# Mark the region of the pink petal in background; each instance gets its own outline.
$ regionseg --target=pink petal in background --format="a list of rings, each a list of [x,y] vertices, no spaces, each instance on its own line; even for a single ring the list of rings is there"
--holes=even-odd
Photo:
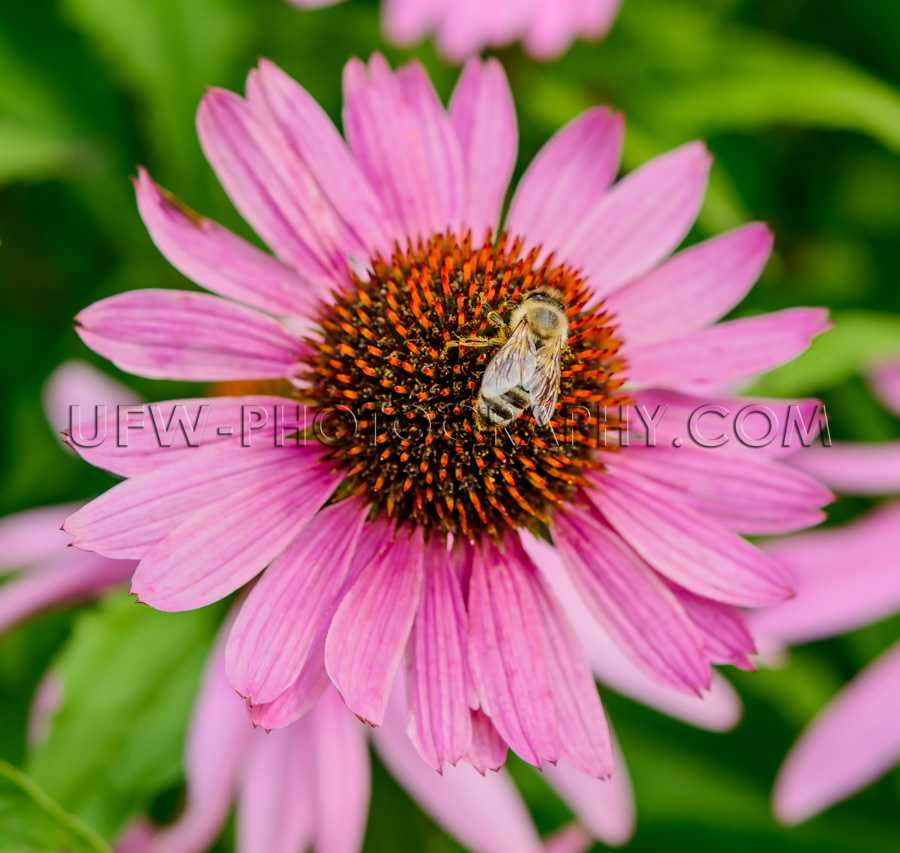
[[[783,823],[797,824],[825,809],[875,780],[900,761],[900,727],[896,724],[900,711],[900,645],[896,645],[853,680],[818,716],[793,747],[779,773],[773,795],[775,813]]]

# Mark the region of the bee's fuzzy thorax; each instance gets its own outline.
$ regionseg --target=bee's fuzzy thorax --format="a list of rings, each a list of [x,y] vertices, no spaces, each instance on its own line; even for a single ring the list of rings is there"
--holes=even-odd
[[[365,280],[352,273],[346,289],[319,309],[320,334],[307,340],[314,353],[301,372],[301,381],[318,407],[340,411],[346,422],[345,439],[329,448],[329,456],[347,472],[342,494],[357,493],[370,501],[374,511],[402,524],[462,535],[473,541],[485,533],[499,540],[504,529],[534,526],[548,520],[553,511],[575,495],[587,469],[603,466],[596,451],[606,449],[607,433],[622,428],[618,420],[603,413],[627,402],[620,394],[623,366],[611,316],[599,305],[588,307],[589,291],[577,272],[548,258],[539,264],[540,248],[524,253],[521,243],[503,236],[473,248],[469,234],[460,240],[448,232],[395,251],[389,260],[377,256],[369,262],[370,275]],[[548,294],[565,308],[569,345],[563,357],[559,401],[563,407],[582,406],[575,418],[559,407],[548,429],[539,429],[527,414],[499,431],[486,431],[475,415],[474,404],[483,372],[497,346],[447,347],[452,341],[492,337],[488,308],[501,317],[509,317],[530,293]]]

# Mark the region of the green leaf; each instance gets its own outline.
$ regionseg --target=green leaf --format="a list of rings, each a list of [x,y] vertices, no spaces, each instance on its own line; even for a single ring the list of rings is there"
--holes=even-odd
[[[97,153],[92,146],[82,140],[66,98],[41,76],[40,60],[28,54],[27,49],[1,27],[6,22],[0,21],[0,96],[0,184],[22,179],[42,179],[80,172],[97,161]]]
[[[37,787],[34,782],[18,770],[5,762],[0,762],[0,852],[5,853],[92,853],[108,853],[109,848],[99,836],[65,811]]]
[[[799,396],[819,393],[837,386],[851,377],[866,370],[882,359],[900,353],[900,317],[873,312],[855,311],[833,313],[834,328],[814,340],[810,349],[795,360],[763,376],[752,389],[754,394],[777,396]]]
[[[831,814],[792,830],[790,835],[776,825],[771,813],[770,791],[775,765],[758,779],[742,761],[724,762],[720,756],[727,753],[727,741],[741,741],[744,749],[759,733],[745,729],[735,734],[690,733],[678,738],[668,739],[649,728],[638,730],[620,718],[617,727],[632,777],[640,814],[638,835],[664,828],[665,845],[656,836],[647,849],[724,849],[724,845],[688,843],[689,827],[702,828],[704,833],[728,833],[737,843],[730,842],[727,849],[795,851],[799,850],[886,853],[896,850],[896,830],[890,819],[837,819]],[[789,695],[780,697],[782,703],[789,700]],[[695,741],[693,750],[687,741]]]
[[[118,593],[77,619],[71,639],[62,652],[55,670],[63,689],[62,703],[52,720],[49,736],[28,758],[29,771],[63,806],[109,837],[115,834],[131,815],[145,807],[155,793],[178,780],[186,721],[215,626],[217,608],[174,614],[157,612]]]
[[[242,27],[244,21],[234,0],[194,0],[189,4],[174,0],[157,0],[153,4],[140,0],[64,0],[65,11],[75,23],[96,41],[116,70],[117,75],[139,91],[152,96],[157,87],[173,83],[177,79],[192,84],[206,72],[218,76],[227,64],[234,44],[243,42]]]
[[[0,184],[17,179],[38,179],[60,175],[77,167],[84,154],[89,154],[87,147],[61,135],[56,131],[14,120],[0,118]]]
[[[105,58],[111,75],[138,97],[142,111],[143,127],[153,141],[157,156],[171,169],[182,190],[201,162],[199,148],[194,137],[193,116],[201,96],[208,86],[233,84],[234,66],[239,64],[241,79],[253,58],[242,56],[254,23],[247,6],[233,0],[152,0],[64,0],[64,12],[75,27],[91,38]]]
[[[69,122],[69,114],[63,99],[40,76],[37,70],[33,66],[35,62],[33,57],[22,56],[21,45],[16,44],[4,31],[0,30],[0,77],[5,83],[0,89],[0,114],[65,127]]]
[[[644,65],[638,74],[641,113],[658,128],[675,135],[736,129],[752,130],[777,124],[854,130],[869,135],[894,151],[900,151],[900,91],[825,49],[790,41],[752,28],[723,22],[683,2],[644,0],[624,6],[619,26],[636,44],[631,46]],[[629,85],[625,76],[629,69],[622,69],[624,87]],[[654,27],[645,26],[648,17],[654,21]]]

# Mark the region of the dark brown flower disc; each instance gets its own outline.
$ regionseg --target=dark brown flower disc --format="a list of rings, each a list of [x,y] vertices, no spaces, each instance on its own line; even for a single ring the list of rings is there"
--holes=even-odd
[[[484,531],[496,539],[504,528],[533,527],[547,521],[554,508],[573,496],[587,468],[602,467],[602,451],[615,448],[621,428],[617,409],[628,401],[619,394],[624,368],[612,319],[600,304],[589,305],[590,294],[578,272],[550,257],[542,260],[538,247],[524,254],[522,244],[505,236],[473,249],[469,235],[460,241],[448,232],[371,261],[367,279],[354,275],[347,288],[319,310],[320,335],[309,338],[313,354],[297,373],[314,404],[342,420],[328,455],[347,471],[342,492],[363,495],[376,510],[397,522],[477,539]],[[556,288],[564,297],[569,323],[568,345],[562,356],[559,401],[549,425],[539,429],[528,411],[504,428],[488,431],[476,421],[474,405],[486,366],[500,345],[466,346],[474,338],[493,338],[499,330],[487,318],[491,310],[506,322],[522,295],[539,286]]]

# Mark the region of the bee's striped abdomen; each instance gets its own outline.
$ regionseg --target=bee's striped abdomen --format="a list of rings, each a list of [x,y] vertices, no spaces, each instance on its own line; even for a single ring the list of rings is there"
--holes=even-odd
[[[478,397],[476,408],[477,416],[486,426],[495,428],[504,426],[519,417],[530,405],[530,394],[520,385],[517,385],[497,397],[489,398],[482,393]]]

